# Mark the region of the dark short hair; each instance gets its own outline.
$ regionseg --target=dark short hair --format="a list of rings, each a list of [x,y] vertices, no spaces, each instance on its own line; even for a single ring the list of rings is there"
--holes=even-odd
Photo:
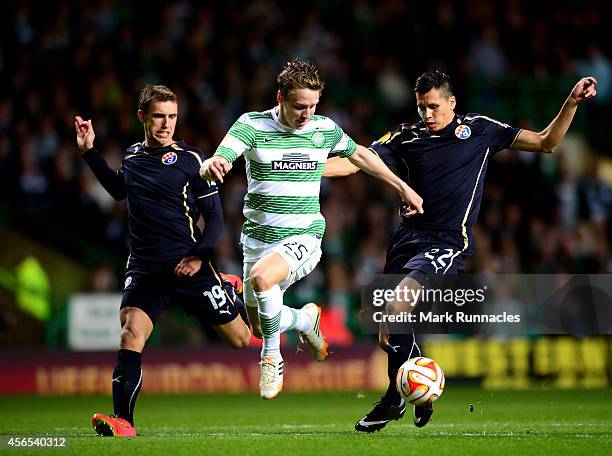
[[[151,103],[155,102],[172,101],[178,103],[178,97],[174,92],[164,85],[154,85],[148,84],[141,90],[139,98],[138,109],[143,111],[144,113],[148,113],[148,109]]]
[[[452,83],[450,76],[441,70],[428,70],[418,77],[415,83],[415,93],[424,94],[435,88],[444,91],[447,98],[454,95]]]
[[[278,89],[284,97],[288,97],[290,93],[298,89],[306,88],[311,90],[320,91],[324,90],[324,84],[320,77],[317,67],[309,61],[299,59],[295,59],[285,63],[283,69],[277,76]]]

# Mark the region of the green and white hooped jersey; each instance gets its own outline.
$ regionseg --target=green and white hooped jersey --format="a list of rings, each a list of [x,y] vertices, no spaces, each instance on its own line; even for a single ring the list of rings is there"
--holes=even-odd
[[[321,176],[328,156],[332,152],[344,157],[351,156],[356,149],[356,144],[334,121],[324,116],[316,115],[301,129],[292,129],[282,124],[274,108],[267,111],[244,113],[232,126],[214,154],[233,162],[241,155],[245,156],[248,188],[243,211],[246,220],[243,226],[241,239],[246,255],[248,250],[258,251],[292,236],[305,234],[321,238],[325,229],[325,220],[320,211],[319,197]]]

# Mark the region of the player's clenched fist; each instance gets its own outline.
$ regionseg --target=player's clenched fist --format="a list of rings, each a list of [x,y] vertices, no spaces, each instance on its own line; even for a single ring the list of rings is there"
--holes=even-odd
[[[596,90],[597,82],[595,78],[591,77],[585,77],[580,80],[574,87],[571,92],[570,97],[577,103],[593,98],[596,94]]]
[[[223,183],[223,177],[231,170],[232,166],[225,158],[218,156],[213,156],[203,162],[200,168],[200,175],[203,179],[210,180],[215,180]]]
[[[406,185],[404,185],[400,193],[403,202],[401,210],[400,215],[404,217],[409,217],[415,215],[424,213],[422,205],[423,205],[423,199],[413,189]]]

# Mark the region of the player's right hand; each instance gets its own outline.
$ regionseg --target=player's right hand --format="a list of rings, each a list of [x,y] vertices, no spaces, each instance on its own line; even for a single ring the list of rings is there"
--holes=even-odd
[[[403,202],[402,207],[399,214],[403,217],[410,217],[419,214],[423,214],[423,200],[413,189],[406,185],[401,191],[400,194]]]
[[[79,116],[75,116],[75,124],[76,136],[77,144],[81,153],[83,153],[92,148],[94,143],[95,135],[91,120],[86,121]]]
[[[200,175],[203,179],[210,180],[216,180],[223,184],[223,177],[232,169],[232,164],[228,163],[226,160],[221,157],[211,157],[203,162],[200,169]]]

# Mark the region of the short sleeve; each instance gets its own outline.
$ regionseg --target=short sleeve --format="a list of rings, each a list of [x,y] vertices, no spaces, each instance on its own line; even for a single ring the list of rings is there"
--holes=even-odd
[[[353,139],[348,136],[338,125],[335,125],[334,134],[334,142],[330,150],[330,154],[335,154],[342,157],[350,157],[355,152],[356,148],[356,144]]]
[[[483,128],[486,134],[491,154],[494,154],[500,151],[511,147],[511,146],[522,129],[519,129],[485,116],[481,116],[480,121],[482,122]]]
[[[245,113],[235,122],[229,130],[216,150],[214,155],[221,156],[231,163],[247,151],[254,147],[256,135],[256,129],[251,125],[248,113]]]
[[[396,130],[396,131],[387,133],[377,140],[372,143],[369,147],[370,150],[374,151],[391,170],[397,173],[399,166],[398,152],[401,145],[401,127]]]

